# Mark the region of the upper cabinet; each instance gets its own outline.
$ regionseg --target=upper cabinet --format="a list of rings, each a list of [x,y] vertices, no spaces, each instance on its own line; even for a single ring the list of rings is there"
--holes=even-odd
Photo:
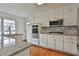
[[[37,23],[41,24],[41,27],[49,27],[49,22],[52,21],[63,19],[65,20],[63,22],[64,26],[70,26],[77,25],[77,20],[78,12],[78,8],[74,6],[66,6],[64,7],[58,8],[52,9],[52,10],[41,13],[40,13],[36,15],[32,16],[30,21],[32,22],[30,23]]]
[[[64,25],[69,26],[77,25],[77,14],[78,12],[77,7],[73,6],[68,6],[64,8]]]
[[[50,12],[49,17],[49,21],[53,21],[56,20],[64,18],[63,17],[63,12],[64,14],[63,9],[64,8],[57,8],[55,9],[50,11],[49,14]]]
[[[49,23],[48,18],[49,18],[47,13],[40,13],[40,14],[32,16],[31,18],[30,16],[30,23],[35,24],[39,24],[43,27],[48,27],[49,25]]]
[[[49,20],[48,22],[49,19],[47,11],[46,13],[42,14],[41,26],[44,27],[49,27]]]

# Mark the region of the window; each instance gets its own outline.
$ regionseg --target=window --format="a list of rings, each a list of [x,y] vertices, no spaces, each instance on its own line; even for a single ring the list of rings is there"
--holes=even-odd
[[[15,21],[13,20],[4,19],[4,34],[15,34]]]

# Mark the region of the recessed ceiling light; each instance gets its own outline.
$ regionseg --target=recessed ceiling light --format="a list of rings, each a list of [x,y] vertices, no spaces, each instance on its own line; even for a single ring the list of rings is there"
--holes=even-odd
[[[31,23],[27,22],[26,24],[29,25]]]

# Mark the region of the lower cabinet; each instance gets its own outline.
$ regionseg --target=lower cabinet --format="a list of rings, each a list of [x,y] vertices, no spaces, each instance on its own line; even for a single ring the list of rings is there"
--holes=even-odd
[[[40,38],[39,41],[39,45],[43,47],[47,47],[48,45],[48,35],[46,34],[40,34],[39,37]]]
[[[77,54],[77,42],[73,40],[64,40],[64,51],[75,54]]]
[[[59,50],[63,50],[63,43],[64,45],[63,40],[63,36],[50,35],[48,37],[48,48]]]
[[[47,36],[41,36],[40,41],[39,39],[40,46],[52,49],[55,49],[61,51],[70,53],[75,54],[77,54],[77,38],[73,36],[71,37],[72,36],[67,36],[59,35],[61,36],[51,35],[52,36],[49,35]]]
[[[27,39],[27,42],[33,44],[38,45],[38,43],[39,39],[35,38],[31,38],[33,39]]]
[[[71,41],[69,40],[64,40],[64,51],[68,52],[72,52],[71,49],[72,48],[71,45]]]
[[[53,49],[55,48],[55,39],[53,38],[48,38],[48,48]]]
[[[77,53],[77,42],[72,42],[72,53],[78,54]]]
[[[36,38],[32,38],[31,43],[37,45],[38,45],[38,40],[40,40]]]
[[[47,47],[47,43],[48,43],[47,39],[43,38],[39,40],[40,42],[40,46]]]
[[[63,50],[63,46],[64,42],[63,44],[63,39],[50,38],[49,40],[48,38],[48,48],[59,50]]]
[[[62,50],[60,51],[65,50],[63,48],[64,46],[62,45],[64,45],[62,37],[61,39],[59,38],[57,38],[55,44],[55,48],[58,50]]]

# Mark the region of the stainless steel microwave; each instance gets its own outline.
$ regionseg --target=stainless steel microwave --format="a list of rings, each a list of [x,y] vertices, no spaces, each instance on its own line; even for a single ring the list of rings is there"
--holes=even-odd
[[[49,24],[51,26],[62,26],[63,24],[63,19],[59,19],[55,21],[50,21]]]

